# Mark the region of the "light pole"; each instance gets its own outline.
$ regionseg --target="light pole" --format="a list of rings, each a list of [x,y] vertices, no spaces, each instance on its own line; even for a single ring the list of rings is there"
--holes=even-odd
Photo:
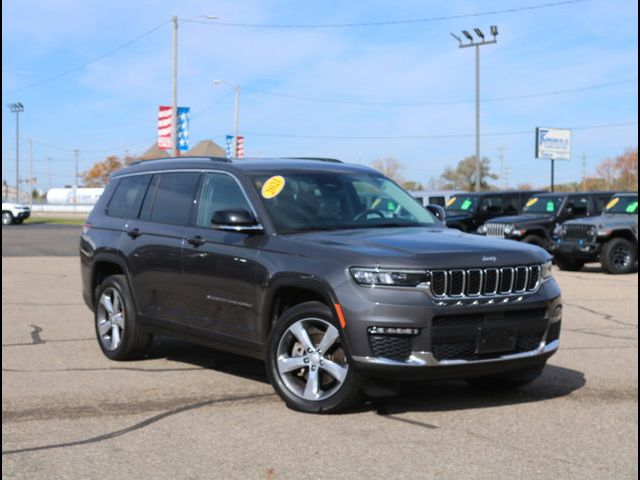
[[[237,154],[239,123],[240,94],[240,85],[234,85],[230,83],[219,79],[214,80],[214,85],[218,85],[223,84],[227,85],[233,88],[235,94],[234,109],[234,131],[233,156],[235,157]]]
[[[20,204],[20,188],[19,165],[19,113],[23,112],[24,108],[23,104],[18,102],[19,103],[10,103],[9,105],[10,111],[16,114],[16,202]]]
[[[476,171],[475,178],[475,190],[479,192],[481,188],[481,168],[480,145],[480,51],[479,47],[484,45],[497,43],[497,39],[498,31],[497,26],[493,25],[490,29],[492,40],[486,40],[483,32],[478,28],[473,29],[480,41],[475,41],[471,34],[467,31],[463,29],[462,33],[469,43],[465,43],[462,38],[452,33],[451,34],[459,43],[459,48],[475,47],[475,87],[476,91],[475,102],[475,155],[476,159],[475,166]]]
[[[173,152],[175,156],[179,156],[179,151],[177,143],[177,110],[178,106],[177,95],[178,89],[177,85],[178,75],[178,24],[181,20],[176,16],[172,16],[173,30],[173,82],[172,80],[173,88],[172,115],[171,124],[171,144],[173,147]],[[208,20],[215,20],[220,18],[212,15],[199,15],[182,21],[188,21],[197,18],[202,18]]]

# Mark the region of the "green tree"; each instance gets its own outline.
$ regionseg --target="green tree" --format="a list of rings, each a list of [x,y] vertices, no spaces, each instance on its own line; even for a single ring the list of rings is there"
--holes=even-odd
[[[441,175],[439,183],[441,189],[475,191],[475,181],[476,173],[475,156],[469,156],[460,161],[455,168],[447,167]],[[488,183],[489,178],[495,180],[499,177],[490,171],[490,161],[487,157],[483,157],[481,161],[480,177],[481,191],[494,190],[496,187]]]

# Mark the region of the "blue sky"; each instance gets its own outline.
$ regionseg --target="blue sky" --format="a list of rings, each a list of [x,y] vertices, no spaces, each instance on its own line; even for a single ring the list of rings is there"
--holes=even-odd
[[[481,97],[487,100],[615,83],[607,86],[560,94],[508,100],[483,101],[481,152],[492,159],[493,171],[499,171],[498,148],[503,147],[511,187],[526,181],[540,186],[549,183],[549,162],[534,159],[534,130],[536,126],[573,127],[624,124],[616,127],[573,130],[573,159],[569,162],[557,162],[557,183],[581,178],[581,156],[586,155],[588,172],[604,159],[637,145],[638,3],[630,0],[590,0],[553,7],[438,21],[356,28],[254,28],[223,26],[215,23],[302,24],[356,23],[466,15],[550,3],[554,0],[488,0],[477,2],[457,0],[337,1],[139,1],[15,0],[2,2],[3,178],[15,184],[15,123],[5,104],[22,101],[26,110],[21,116],[21,175],[28,176],[27,138],[33,139],[33,168],[40,189],[49,188],[48,161],[51,157],[53,187],[73,183],[73,149],[80,149],[80,172],[108,154],[140,154],[155,142],[157,106],[171,103],[172,15],[187,19],[204,14],[220,16],[220,21],[179,22],[179,105],[192,107],[191,144],[210,137],[220,144],[232,129],[233,97],[230,87],[212,85],[217,78],[242,86],[240,124],[248,156],[333,156],[349,162],[368,164],[375,159],[393,155],[406,166],[405,177],[423,183],[474,152],[474,49],[460,49],[448,32],[499,25],[498,44],[481,48]],[[165,22],[162,27],[122,50],[61,77],[30,88],[22,88],[91,61]],[[356,103],[460,103],[402,106],[317,102],[264,94],[256,91]],[[441,137],[359,139],[358,137]],[[302,138],[311,136],[352,138]]]

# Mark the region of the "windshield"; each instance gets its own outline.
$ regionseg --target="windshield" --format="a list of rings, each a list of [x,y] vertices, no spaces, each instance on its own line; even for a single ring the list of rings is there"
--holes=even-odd
[[[638,214],[638,196],[621,196],[612,198],[606,206],[605,213],[617,214],[621,213],[626,214]]]
[[[555,214],[561,205],[565,197],[563,196],[534,196],[527,201],[523,209],[523,213],[544,213]]]
[[[477,204],[478,198],[474,196],[462,195],[464,196],[454,196],[449,199],[447,203],[446,210],[449,211],[454,211],[471,212],[475,210]]]
[[[316,230],[337,230],[355,228],[373,228],[419,226],[433,226],[439,224],[438,220],[407,193],[391,181],[382,176],[372,173],[339,174],[331,173],[293,173],[280,175],[257,175],[252,177],[252,182],[268,211],[278,233],[289,233]]]

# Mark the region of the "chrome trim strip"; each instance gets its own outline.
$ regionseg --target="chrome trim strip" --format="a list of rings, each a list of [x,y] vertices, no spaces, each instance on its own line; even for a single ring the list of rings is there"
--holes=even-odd
[[[541,343],[538,349],[519,353],[504,355],[489,359],[474,360],[470,361],[464,360],[448,360],[438,361],[431,352],[420,351],[411,353],[410,357],[405,361],[393,360],[379,357],[359,356],[352,356],[353,360],[357,362],[375,365],[409,367],[438,367],[443,366],[466,365],[483,364],[487,363],[508,361],[533,357],[552,352],[558,349],[559,345],[559,340],[555,340],[548,344]]]

